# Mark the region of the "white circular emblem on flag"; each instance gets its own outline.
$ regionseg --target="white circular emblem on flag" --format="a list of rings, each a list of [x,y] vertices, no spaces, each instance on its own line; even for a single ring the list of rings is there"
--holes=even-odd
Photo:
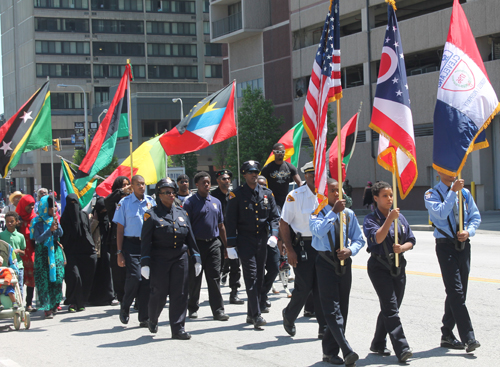
[[[390,48],[391,47],[384,46],[382,52],[380,64],[379,76],[376,84],[380,84],[390,79],[398,67],[398,57],[394,49]]]

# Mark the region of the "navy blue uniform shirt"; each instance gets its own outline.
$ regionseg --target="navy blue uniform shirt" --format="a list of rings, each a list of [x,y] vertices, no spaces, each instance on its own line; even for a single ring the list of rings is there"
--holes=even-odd
[[[183,209],[188,213],[195,238],[200,239],[211,239],[219,236],[219,229],[218,225],[224,221],[221,203],[218,199],[210,195],[210,194],[205,198],[196,193],[184,201]]]
[[[383,243],[377,243],[376,238],[376,233],[380,227],[382,227],[386,219],[379,209],[377,208],[374,212],[367,215],[364,220],[363,227],[364,234],[367,239],[368,248],[370,252],[386,257],[385,251],[383,248]],[[398,220],[400,229],[398,232],[398,241],[400,245],[410,241],[415,246],[416,240],[405,217],[400,213]],[[394,235],[394,222],[390,225],[390,229],[385,239],[384,239],[389,253],[393,253]]]

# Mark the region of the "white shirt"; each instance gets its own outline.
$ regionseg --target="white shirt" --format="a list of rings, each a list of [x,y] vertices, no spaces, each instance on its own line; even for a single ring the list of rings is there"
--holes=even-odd
[[[316,194],[312,192],[306,184],[292,191],[288,194],[282,210],[281,219],[288,223],[296,233],[300,232],[305,237],[311,237],[312,235],[309,225],[309,218],[311,214],[318,206],[318,200]]]

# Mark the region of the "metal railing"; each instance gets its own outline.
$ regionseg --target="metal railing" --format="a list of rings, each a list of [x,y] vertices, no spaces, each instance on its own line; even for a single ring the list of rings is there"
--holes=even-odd
[[[219,20],[212,23],[213,38],[217,38],[219,37],[236,31],[242,29],[242,12],[234,14],[230,16]]]

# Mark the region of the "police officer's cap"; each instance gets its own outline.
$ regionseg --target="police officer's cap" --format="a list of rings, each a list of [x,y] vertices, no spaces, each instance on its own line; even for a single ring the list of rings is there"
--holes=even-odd
[[[233,175],[231,171],[227,169],[222,169],[224,170],[220,170],[215,173],[217,179],[218,178],[226,174],[231,178],[233,177]]]
[[[243,174],[254,171],[256,172],[260,172],[260,163],[257,161],[250,160],[243,163],[240,170],[242,174]]]
[[[301,171],[304,173],[310,173],[315,171],[315,169],[312,161],[311,161],[307,163],[301,168]]]
[[[174,189],[174,192],[177,193],[178,189],[177,185],[173,180],[168,177],[161,179],[156,185],[155,191],[157,196],[159,195],[159,191],[163,188],[168,187]]]

